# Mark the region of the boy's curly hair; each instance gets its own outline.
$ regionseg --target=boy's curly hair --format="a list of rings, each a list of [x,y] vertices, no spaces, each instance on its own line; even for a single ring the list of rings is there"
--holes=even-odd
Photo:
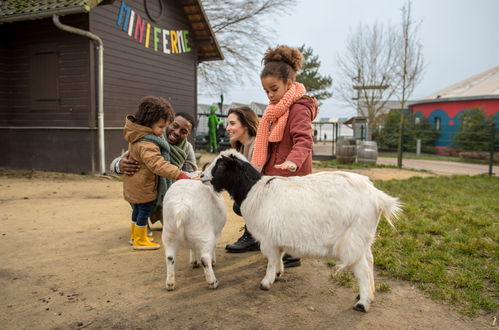
[[[137,111],[134,116],[135,118],[135,123],[144,126],[150,127],[161,119],[164,119],[167,123],[171,123],[174,118],[174,111],[171,105],[168,101],[161,97],[155,96],[146,96],[140,100]]]
[[[262,60],[264,67],[261,73],[260,77],[263,78],[267,76],[275,76],[284,81],[290,80],[294,81],[297,73],[302,67],[304,61],[304,57],[298,49],[283,45],[280,45],[273,49],[271,48],[267,49]]]

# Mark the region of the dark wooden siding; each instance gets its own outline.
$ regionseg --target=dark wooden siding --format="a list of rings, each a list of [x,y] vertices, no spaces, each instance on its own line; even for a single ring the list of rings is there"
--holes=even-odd
[[[117,25],[117,20],[121,1],[115,1],[110,5],[99,6],[90,13],[90,31],[101,37],[104,43],[104,70],[105,88],[104,93],[105,121],[107,127],[123,127],[125,114],[134,113],[139,100],[146,95],[158,95],[170,100],[176,112],[187,112],[194,115],[196,107],[196,76],[197,60],[194,44],[191,39],[188,46],[192,49],[190,53],[170,54],[165,54],[159,50],[155,52],[151,45],[148,49],[131,37]],[[170,30],[189,30],[189,24],[182,9],[176,5],[174,1],[163,1],[163,14],[155,23],[147,16],[144,7],[144,1],[134,0],[127,0],[126,5],[131,8],[142,18],[151,25]],[[148,1],[148,7],[154,17],[159,13],[159,1]]]
[[[90,94],[89,83],[89,39],[62,31],[55,27],[51,19],[38,20],[4,24],[0,26],[0,33],[2,40],[0,54],[0,70],[2,70],[0,101],[0,126],[22,126],[89,127]],[[60,21],[66,24],[88,30],[88,15],[82,15],[63,16]],[[45,64],[50,65],[51,70],[45,70],[41,67],[35,68],[35,66]],[[52,88],[42,89],[38,88],[45,83],[51,86],[58,84]],[[44,95],[48,95],[48,99],[44,99]]]
[[[11,23],[0,25],[0,140],[7,143],[4,157],[0,157],[0,166],[8,167],[88,173],[99,170],[96,123],[96,59],[93,42],[86,38],[60,30],[53,25],[52,18],[39,20]],[[104,104],[106,165],[126,147],[122,134],[125,114],[134,112],[139,99],[147,95],[158,95],[170,100],[175,110],[195,114],[197,89],[196,84],[197,57],[194,43],[190,41],[192,52],[168,55],[144,47],[115,25],[121,0],[109,5],[103,5],[93,9],[90,14],[72,15],[61,17],[61,23],[90,31],[102,38],[104,45]],[[177,6],[175,0],[163,0],[164,8],[162,17],[154,23],[145,14],[143,1],[131,0],[126,3],[150,23],[163,29],[188,30],[189,26],[182,9]],[[40,85],[45,81],[40,76],[54,71],[58,71],[46,81],[57,85],[31,92],[36,84]],[[33,65],[43,65],[44,61],[52,70],[32,70]],[[151,11],[157,13],[158,1],[148,1]],[[43,57],[32,59],[35,52]]]
[[[30,169],[76,173],[84,173],[88,174],[98,171],[97,132],[81,129],[75,129],[71,130],[63,129],[26,129],[0,128],[0,138],[2,141],[2,153],[4,156],[0,158],[0,166],[6,168]]]

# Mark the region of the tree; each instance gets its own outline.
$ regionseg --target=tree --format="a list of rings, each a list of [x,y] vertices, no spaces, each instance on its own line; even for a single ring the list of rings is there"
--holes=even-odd
[[[398,80],[398,85],[397,95],[403,110],[408,100],[411,96],[415,87],[422,77],[424,66],[424,59],[422,53],[422,46],[417,37],[418,26],[412,21],[412,2],[409,0],[401,9],[402,14],[401,33],[399,37],[400,49],[397,58],[399,59],[395,75]],[[400,117],[397,165],[400,169],[402,166],[402,153],[404,121],[404,115],[403,111]]]
[[[480,109],[467,109],[458,116],[458,119],[461,123],[456,134],[454,135],[453,140],[454,146],[463,151],[489,151],[491,143],[491,126],[493,123],[493,118],[487,118]],[[496,134],[496,144],[499,139],[499,134]]]
[[[421,139],[421,152],[432,153],[435,152],[434,143],[438,136],[438,132],[434,126],[424,117],[417,117],[420,119],[417,122],[415,116],[408,113],[403,115],[404,124],[403,139],[404,143],[402,147],[403,151],[413,152],[416,151],[416,140]],[[384,120],[382,128],[377,129],[374,134],[374,140],[377,142],[379,150],[394,151],[398,149],[399,135],[399,131],[398,129],[402,111],[398,110],[393,110],[384,116]]]
[[[263,24],[264,21],[269,21],[271,17],[285,13],[295,5],[295,0],[251,0],[247,1],[233,0],[203,0],[202,3],[224,56],[224,61],[212,61],[202,62],[198,67],[198,76],[202,84],[214,92],[221,93],[226,86],[242,83],[240,77],[245,76],[253,76],[259,62],[263,55],[265,49],[270,46],[271,40],[268,35],[273,35],[272,28]]]
[[[367,117],[368,127],[368,139],[372,138],[372,133],[377,125],[378,116],[382,111],[386,103],[396,91],[395,82],[397,39],[394,29],[390,27],[386,28],[377,23],[370,26],[360,24],[353,34],[348,37],[346,45],[346,51],[341,55],[337,57],[337,62],[340,73],[340,78],[334,89],[341,100],[357,109],[358,114]]]
[[[313,49],[304,45],[297,48],[304,56],[304,62],[302,70],[297,76],[296,80],[304,85],[309,95],[315,97],[318,101],[327,99],[332,96],[331,88],[332,84],[332,78],[329,76],[321,76],[319,73],[319,68],[321,64],[318,55],[313,55]]]

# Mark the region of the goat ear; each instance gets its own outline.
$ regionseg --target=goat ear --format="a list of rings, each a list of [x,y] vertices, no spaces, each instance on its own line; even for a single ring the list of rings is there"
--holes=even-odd
[[[226,165],[228,166],[235,165],[237,162],[237,158],[236,158],[232,155],[229,156],[229,157],[222,155],[221,158]]]

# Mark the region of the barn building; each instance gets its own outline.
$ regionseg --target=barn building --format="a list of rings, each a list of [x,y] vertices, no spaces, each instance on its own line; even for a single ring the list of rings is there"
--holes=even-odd
[[[430,121],[440,132],[435,144],[438,153],[443,154],[448,154],[448,149],[452,144],[452,139],[461,124],[458,117],[462,112],[468,109],[481,109],[487,118],[496,115],[499,111],[499,65],[490,69],[428,96],[420,100],[416,100],[410,104],[410,110],[417,117],[423,117]],[[496,116],[496,125],[499,125],[499,116]]]
[[[200,62],[224,59],[222,53],[203,8],[200,0],[64,0],[26,1],[15,0],[0,2],[0,138],[3,142],[3,155],[0,159],[0,167],[46,170],[79,173],[105,172],[109,164],[126,146],[123,136],[124,115],[135,112],[139,99],[147,95],[162,96],[170,101],[176,112],[187,112],[196,117],[197,101],[197,66]]]

